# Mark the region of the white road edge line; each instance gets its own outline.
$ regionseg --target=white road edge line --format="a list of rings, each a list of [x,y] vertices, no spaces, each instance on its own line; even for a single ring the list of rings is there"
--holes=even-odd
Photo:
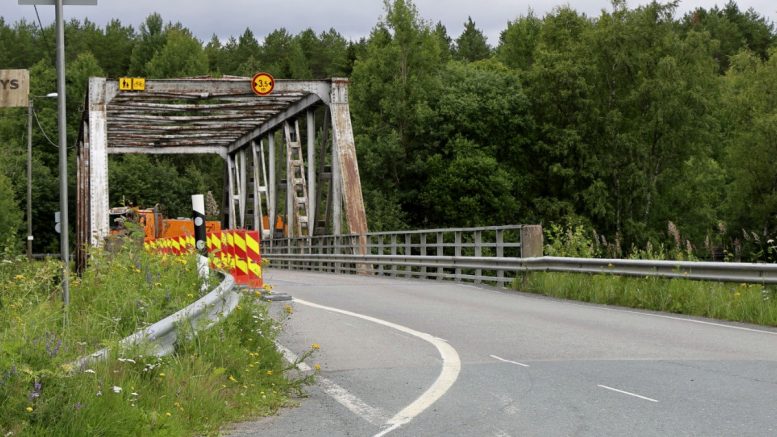
[[[517,365],[523,367],[530,367],[529,365],[505,359],[494,355],[490,355],[490,357],[503,362]]]
[[[331,307],[321,305],[295,298],[293,301],[302,305],[338,313],[365,320],[407,333],[430,343],[436,347],[442,359],[442,369],[436,380],[421,396],[384,423],[388,427],[373,437],[381,437],[411,421],[443,396],[453,385],[457,379],[461,369],[461,363],[457,351],[447,343],[436,337],[401,325],[365,315]]]
[[[628,310],[619,308],[610,308],[598,306],[584,305],[572,302],[573,305],[589,308],[593,308],[604,311],[620,312],[625,313],[645,316],[650,317],[667,319],[705,325],[743,331],[757,333],[772,335],[777,335],[777,331],[772,331],[738,326],[721,323],[710,322],[701,320],[697,320],[689,318],[664,315],[645,312]]]
[[[660,402],[659,401],[654,399],[643,396],[625,391],[617,389],[603,385],[598,385],[598,387],[602,388],[623,394],[624,394],[642,399],[656,403]]]
[[[353,413],[368,422],[374,425],[379,426],[383,425],[388,419],[388,415],[380,409],[371,406],[336,383],[326,378],[319,376],[317,379],[324,392]],[[294,363],[298,361],[298,357],[290,350],[284,346],[276,342],[278,348],[289,363]],[[303,372],[311,372],[312,368],[303,362],[299,362],[296,367]]]

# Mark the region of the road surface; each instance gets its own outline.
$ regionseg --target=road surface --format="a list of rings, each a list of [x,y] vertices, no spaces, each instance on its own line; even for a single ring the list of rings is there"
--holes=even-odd
[[[316,342],[321,348],[306,364],[321,366],[320,378],[297,408],[285,409],[276,417],[236,425],[225,434],[235,436],[560,436],[777,436],[777,330],[705,319],[556,300],[535,295],[442,282],[309,273],[267,269],[264,280],[294,298],[293,311],[278,342],[292,354],[300,355]],[[273,303],[276,312],[285,304]]]

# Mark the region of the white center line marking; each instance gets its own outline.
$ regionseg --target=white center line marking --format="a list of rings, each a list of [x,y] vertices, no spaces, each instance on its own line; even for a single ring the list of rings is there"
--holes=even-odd
[[[373,425],[380,426],[388,420],[388,416],[383,410],[371,406],[339,385],[327,378],[319,376],[317,379],[324,392],[353,413]],[[291,350],[276,342],[276,345],[289,363],[295,363],[299,359]],[[296,367],[303,372],[311,372],[313,369],[304,362],[299,362]]]
[[[599,385],[597,386],[605,389],[635,397],[656,403],[660,402],[659,401],[654,399],[643,396],[625,391],[617,389],[603,385]]]
[[[514,361],[508,360],[494,355],[490,355],[490,357],[503,362],[513,364],[524,367],[530,367],[529,365],[521,363]]]
[[[355,317],[388,327],[414,336],[430,343],[436,347],[442,360],[442,369],[434,383],[416,400],[385,422],[386,428],[374,437],[380,437],[408,423],[437,401],[450,389],[457,379],[461,369],[461,364],[459,356],[455,349],[447,343],[438,338],[426,333],[414,330],[404,326],[373,317],[336,308],[321,305],[294,298],[294,302],[303,305]]]

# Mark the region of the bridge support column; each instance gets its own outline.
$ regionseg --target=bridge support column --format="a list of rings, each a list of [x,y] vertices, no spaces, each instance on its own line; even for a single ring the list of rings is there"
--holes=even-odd
[[[332,84],[330,105],[332,121],[333,143],[333,152],[337,158],[333,163],[333,181],[337,181],[335,193],[342,192],[350,234],[360,235],[359,254],[366,254],[366,242],[367,222],[361,187],[359,171],[349,107],[348,88],[348,79],[333,79]],[[334,162],[338,163],[338,172],[334,172]],[[335,215],[335,226],[339,225],[339,218]],[[337,202],[334,206],[337,212]],[[335,195],[335,202],[339,196]]]
[[[108,158],[108,133],[107,104],[118,94],[118,84],[114,82],[107,82],[105,78],[89,78],[88,103],[89,107],[88,130],[86,137],[88,141],[88,155],[87,162],[82,162],[83,170],[88,176],[88,186],[83,195],[88,195],[89,199],[84,199],[88,204],[89,235],[87,236],[90,246],[100,246],[109,234],[109,209]],[[83,244],[83,240],[76,243]]]

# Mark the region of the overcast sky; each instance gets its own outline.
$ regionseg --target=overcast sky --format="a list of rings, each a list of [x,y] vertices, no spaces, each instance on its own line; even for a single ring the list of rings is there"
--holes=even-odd
[[[367,35],[383,14],[383,0],[176,0],[98,0],[98,6],[65,6],[65,19],[86,17],[103,27],[111,18],[118,18],[125,24],[131,24],[136,28],[150,13],[159,12],[166,21],[179,21],[194,32],[201,40],[207,41],[214,33],[223,40],[231,36],[239,36],[248,26],[260,41],[271,30],[283,27],[293,34],[310,27],[318,32],[334,28],[348,39],[354,40]],[[558,5],[568,4],[573,8],[590,16],[598,15],[601,10],[611,8],[609,0],[538,1],[534,0],[414,0],[420,14],[425,20],[434,22],[441,21],[447,27],[449,35],[455,39],[461,32],[465,21],[469,15],[489,39],[491,45],[497,45],[499,35],[508,22],[532,9],[536,15],[541,17]],[[37,20],[33,6],[19,6],[17,0],[1,0],[5,4],[0,13],[7,23],[14,23],[20,19]],[[777,21],[777,4],[772,0],[739,0],[738,4],[741,10],[753,9],[773,22]],[[697,7],[709,8],[717,4],[721,6],[728,0],[685,0],[680,3],[678,16]],[[53,6],[37,6],[45,27],[54,21]],[[628,4],[632,7],[649,2],[630,0]]]

